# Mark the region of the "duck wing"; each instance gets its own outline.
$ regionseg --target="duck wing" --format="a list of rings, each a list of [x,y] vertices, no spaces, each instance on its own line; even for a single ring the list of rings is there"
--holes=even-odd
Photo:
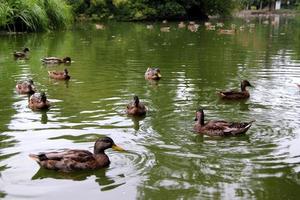
[[[43,60],[41,61],[46,61],[57,60],[61,60],[59,58],[55,57],[46,57],[41,59]]]
[[[64,72],[58,71],[48,71],[48,73],[49,75],[60,76],[64,75]]]
[[[216,121],[211,120],[213,121],[209,121],[203,128],[205,134],[211,136],[230,136],[242,134],[246,132],[251,126],[253,121],[249,122],[250,123],[244,122],[240,123],[236,122]]]
[[[224,131],[225,135],[237,135],[241,134],[246,133],[251,126],[254,121],[250,121],[252,122],[243,122],[239,123],[237,122],[232,122],[227,126],[225,127]]]
[[[94,164],[95,160],[94,156],[91,152],[84,150],[64,150],[66,151],[57,152],[53,152],[34,154],[30,154],[29,157],[36,161],[39,165],[48,169],[52,169],[64,171],[69,171],[79,169],[83,169],[88,168],[88,165]]]
[[[228,91],[222,92],[223,91],[219,92],[219,96],[222,98],[233,99],[237,99],[248,98],[249,96],[250,95],[246,92],[232,91]]]

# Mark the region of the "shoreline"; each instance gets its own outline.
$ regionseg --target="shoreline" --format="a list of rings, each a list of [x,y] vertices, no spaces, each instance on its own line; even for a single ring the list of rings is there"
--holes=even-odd
[[[264,17],[281,16],[290,17],[294,17],[297,15],[299,15],[299,11],[295,10],[288,9],[274,10],[269,11],[268,9],[264,9],[260,10],[244,10],[236,12],[232,14],[233,17],[242,18],[247,18],[260,17]]]

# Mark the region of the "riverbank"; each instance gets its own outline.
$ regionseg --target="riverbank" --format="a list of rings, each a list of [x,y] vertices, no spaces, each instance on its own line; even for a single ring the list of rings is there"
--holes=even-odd
[[[262,17],[268,17],[280,15],[280,16],[295,17],[297,14],[298,16],[300,12],[297,10],[286,9],[274,10],[271,11],[267,9],[263,9],[261,10],[244,10],[233,13],[234,18],[235,17],[242,18]]]

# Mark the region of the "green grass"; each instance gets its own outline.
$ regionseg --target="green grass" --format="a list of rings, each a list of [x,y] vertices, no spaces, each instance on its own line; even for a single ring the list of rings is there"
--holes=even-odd
[[[66,2],[62,0],[6,0],[0,0],[0,30],[19,31],[42,31],[50,29],[63,28],[68,26],[73,18],[70,6],[66,4]]]

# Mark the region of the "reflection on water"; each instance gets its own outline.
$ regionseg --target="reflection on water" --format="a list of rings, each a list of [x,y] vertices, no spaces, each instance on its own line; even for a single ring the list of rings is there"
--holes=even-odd
[[[219,28],[209,31],[201,24],[196,33],[177,28],[177,23],[170,23],[170,32],[160,32],[160,24],[153,24],[153,30],[148,30],[145,24],[121,23],[112,23],[107,25],[105,30],[96,30],[94,24],[82,24],[70,31],[16,35],[1,35],[0,40],[2,47],[0,51],[0,131],[0,197],[9,199],[92,198],[101,194],[101,198],[150,199],[159,199],[163,196],[173,199],[293,199],[299,195],[300,150],[299,146],[300,128],[299,89],[295,83],[300,83],[299,19],[271,18],[269,19],[253,19],[249,22],[238,20],[225,22],[224,29],[230,29],[233,23],[238,29],[237,33],[224,35],[218,33]],[[107,168],[99,170],[70,173],[63,173],[42,169],[28,157],[29,153],[43,152],[70,148],[92,150],[95,139],[105,136],[113,138],[116,143],[128,150],[123,153],[107,150],[112,164]],[[192,130],[195,112],[198,107],[204,107],[207,119],[223,119],[233,121],[247,121],[256,120],[246,135],[240,137],[212,138],[195,134]],[[52,106],[48,111],[32,111],[28,106],[28,96],[15,93],[15,82],[29,78],[33,79],[38,91],[45,91]],[[69,81],[57,81],[49,79],[47,71],[62,70],[67,66],[62,65],[44,66],[39,59],[48,56],[63,57],[69,55],[73,61],[68,67],[71,77]],[[243,79],[249,80],[254,87],[249,89],[251,95],[249,99],[244,101],[223,101],[218,98],[217,92],[226,89],[237,88]],[[133,95],[138,95],[149,110],[145,118],[135,118],[128,116],[123,112]],[[157,66],[161,69],[162,79],[158,82],[144,80],[144,74],[148,66]],[[31,48],[29,60],[14,60],[10,53],[25,46]]]
[[[99,184],[101,192],[102,191],[104,191],[114,189],[126,183],[116,183],[116,182],[119,176],[119,179],[125,177],[123,176],[125,175],[121,174],[116,177],[114,177],[110,178],[110,177],[106,175],[106,169],[102,169],[95,171],[87,171],[73,172],[67,173],[54,171],[41,168],[37,171],[37,172],[31,179],[33,180],[49,178],[60,179],[68,179],[76,181],[82,181],[87,179],[93,176],[96,183]]]

